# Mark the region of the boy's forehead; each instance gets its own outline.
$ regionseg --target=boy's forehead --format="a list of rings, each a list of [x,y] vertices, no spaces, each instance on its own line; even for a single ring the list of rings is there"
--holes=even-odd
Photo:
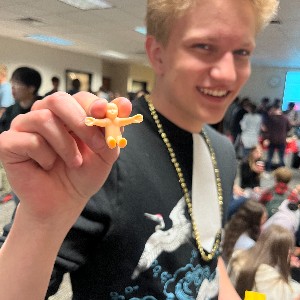
[[[190,38],[197,37],[204,37],[209,41],[214,42],[222,38],[228,37],[232,38],[236,37],[239,41],[243,41],[244,46],[254,46],[256,31],[256,15],[252,8],[251,2],[248,0],[227,0],[225,4],[222,0],[198,0],[197,3],[201,3],[201,5],[197,5],[192,9],[188,9],[181,17],[174,19],[169,34],[169,39],[171,35],[178,36],[179,32],[184,33],[185,37],[189,34]],[[249,2],[249,6],[241,5]]]

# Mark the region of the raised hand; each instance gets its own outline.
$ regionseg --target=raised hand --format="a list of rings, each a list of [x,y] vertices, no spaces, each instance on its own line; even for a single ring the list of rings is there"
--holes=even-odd
[[[87,114],[100,118],[105,115],[107,102],[89,93],[82,92],[72,96],[65,93],[56,93],[40,101],[36,102],[31,112],[17,117],[13,122],[10,130],[0,135],[0,158],[5,168],[12,187],[20,199],[13,225],[7,238],[0,251],[0,277],[1,287],[5,292],[5,299],[44,299],[55,259],[60,246],[69,229],[74,223],[91,195],[99,189],[106,179],[114,162],[118,156],[118,149],[111,150],[107,147],[103,137],[102,129],[98,127],[88,127],[83,123]],[[123,98],[118,100],[121,111],[127,117],[132,109],[129,101]],[[19,283],[15,286],[10,285],[12,278]]]
[[[99,189],[106,179],[119,153],[118,149],[111,150],[106,146],[102,130],[98,127],[87,127],[84,122],[87,115],[98,117],[105,115],[107,101],[100,100],[93,94],[82,92],[72,96],[65,93],[59,92],[35,103],[31,112],[27,114],[18,116],[13,122],[10,130],[0,135],[0,157],[13,189],[21,200],[20,206],[37,221],[44,222],[49,218],[59,223],[69,224],[65,221],[74,218],[78,215],[90,197]],[[131,111],[131,103],[124,98],[118,98],[120,110],[126,117]]]

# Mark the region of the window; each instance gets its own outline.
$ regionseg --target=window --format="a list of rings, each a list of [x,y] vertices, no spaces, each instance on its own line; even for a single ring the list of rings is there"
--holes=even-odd
[[[293,102],[295,103],[296,110],[300,110],[300,72],[294,71],[288,71],[286,75],[283,100],[282,107],[283,112],[287,109],[288,103]]]

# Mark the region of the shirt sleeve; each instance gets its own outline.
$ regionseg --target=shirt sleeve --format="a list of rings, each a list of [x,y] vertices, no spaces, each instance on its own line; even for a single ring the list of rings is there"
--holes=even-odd
[[[92,198],[78,219],[65,238],[58,254],[48,288],[47,297],[54,295],[57,291],[61,283],[65,273],[73,272],[85,264],[88,258],[88,254],[91,249],[95,248],[94,245],[95,241],[101,240],[107,231],[109,224],[107,216],[98,214],[93,202],[97,200]]]
[[[113,203],[114,192],[108,179],[107,182],[103,188],[90,199],[83,211],[75,223],[66,236],[58,253],[51,278],[46,296],[47,298],[57,292],[61,283],[65,273],[71,273],[77,270],[87,262],[91,250],[95,248],[95,244],[101,242],[109,230],[111,217],[110,218],[111,207]],[[10,231],[13,221],[4,227],[3,234],[0,238],[0,247],[2,246]]]

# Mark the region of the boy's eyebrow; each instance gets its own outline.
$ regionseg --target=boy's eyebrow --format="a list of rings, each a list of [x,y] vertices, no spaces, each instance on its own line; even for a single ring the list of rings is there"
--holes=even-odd
[[[221,41],[219,40],[223,40],[221,38],[214,36],[206,36],[205,34],[201,35],[197,34],[199,35],[191,36],[190,39],[192,40],[196,40],[194,41],[201,40],[203,42],[215,43]],[[253,40],[248,40],[250,41],[245,41],[241,43],[241,46],[246,47],[255,47],[256,45],[255,41]]]

